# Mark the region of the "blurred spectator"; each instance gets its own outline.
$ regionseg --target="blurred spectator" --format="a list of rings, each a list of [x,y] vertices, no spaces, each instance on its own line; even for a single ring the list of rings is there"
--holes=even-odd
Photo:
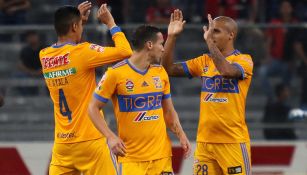
[[[41,64],[39,60],[39,54],[40,50],[44,48],[44,46],[40,41],[40,39],[38,33],[34,31],[28,31],[26,34],[26,44],[22,49],[20,53],[20,61],[17,66],[18,68],[18,72],[14,75],[20,78],[40,78],[42,77]],[[19,91],[24,95],[37,95],[38,93],[38,87],[18,87]]]
[[[207,0],[172,0],[172,2],[173,6],[174,6],[182,11],[184,15],[185,20],[188,22],[196,23],[200,23],[204,21],[204,19],[207,19],[207,14],[205,10],[204,12],[204,8],[206,9],[207,6],[206,5]],[[207,7],[211,7],[215,4],[211,3],[210,2],[210,6]],[[212,14],[213,17],[216,17],[214,16],[216,15]],[[212,0],[215,1],[219,1],[217,0]]]
[[[300,37],[296,37],[296,40],[294,44],[294,48],[296,55],[300,60],[300,63],[298,71],[299,75],[302,79],[301,88],[301,96],[300,94],[301,102],[301,107],[306,110],[307,110],[307,32],[305,28],[304,28],[300,30],[300,34],[299,32],[298,35]]]
[[[307,0],[297,0],[297,2],[295,6],[295,10],[296,14],[300,21],[302,21],[307,22]]]
[[[9,25],[21,24],[25,24],[26,22],[26,15],[25,17],[26,12],[30,7],[31,5],[29,0],[0,0],[0,11],[1,9],[0,16],[0,24]]]
[[[254,22],[256,20],[257,14],[257,0],[220,0],[219,3],[219,7],[218,16],[227,16],[232,18],[238,21],[250,21]]]
[[[286,124],[290,122],[289,118],[288,120],[288,115],[291,108],[290,107],[287,103],[288,99],[290,95],[290,91],[288,87],[284,84],[278,84],[275,89],[276,98],[274,102],[270,101],[268,101],[267,106],[266,104],[264,115],[263,122],[267,124]],[[297,139],[295,132],[292,128],[273,128],[271,129],[264,129],[264,135],[266,139],[283,140],[292,140]]]
[[[103,3],[107,3],[108,7],[109,7],[114,18],[118,24],[120,24],[124,23],[125,19],[124,18],[124,14],[126,13],[125,9],[128,8],[128,4],[124,2],[127,2],[127,0],[96,0],[99,8]]]
[[[294,54],[293,50],[293,46],[297,31],[298,30],[294,28],[290,28],[286,26],[282,26],[276,27],[271,28],[266,31],[267,41],[267,54],[266,58],[262,64],[259,73],[262,84],[264,91],[270,99],[272,95],[272,90],[270,82],[268,77],[274,76],[278,76],[282,78],[283,82],[289,84],[293,73],[292,67]],[[280,14],[279,18],[273,19],[269,24],[276,25],[296,24],[298,21],[293,15],[293,9],[291,3],[287,0],[282,0],[280,6]]]
[[[171,14],[175,9],[170,0],[156,0],[154,5],[149,7],[146,12],[146,22],[156,24],[168,24],[170,19]]]

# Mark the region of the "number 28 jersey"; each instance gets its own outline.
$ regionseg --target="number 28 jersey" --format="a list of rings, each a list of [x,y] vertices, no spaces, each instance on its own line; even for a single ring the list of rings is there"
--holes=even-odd
[[[50,93],[50,95],[54,105],[55,129],[55,143],[73,143],[101,138],[102,136],[92,123],[88,114],[88,105],[96,86],[95,68],[104,64],[108,64],[112,62],[118,61],[130,55],[132,51],[128,42],[125,36],[122,32],[117,32],[113,34],[113,39],[116,47],[104,47],[86,42],[78,44],[67,43],[62,45],[55,45],[41,50],[40,55],[40,59],[42,66],[43,74]]]

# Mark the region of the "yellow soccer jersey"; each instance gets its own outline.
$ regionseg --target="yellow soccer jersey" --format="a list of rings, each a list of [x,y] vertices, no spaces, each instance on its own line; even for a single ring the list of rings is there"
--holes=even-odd
[[[96,86],[95,77],[95,67],[99,66],[120,60],[131,55],[132,51],[128,42],[124,34],[119,31],[119,27],[113,27],[110,33],[114,32],[112,37],[115,43],[116,47],[104,47],[86,42],[78,44],[66,43],[62,45],[54,45],[40,51],[40,59],[42,66],[43,74],[51,96],[54,106],[55,128],[55,143],[72,143],[101,138],[102,136],[92,123],[88,114],[88,105]]]
[[[229,79],[222,77],[216,68],[213,61],[210,57],[210,55],[205,55],[183,62],[182,65],[186,73],[190,77],[201,77],[202,87],[201,86],[200,107],[200,116],[198,128],[197,139],[198,142],[225,143],[240,143],[249,141],[248,129],[245,120],[245,103],[248,90],[251,82],[253,66],[252,58],[248,55],[239,53],[236,49],[231,55],[226,58],[226,60],[240,69],[242,73],[242,77],[239,79]]]
[[[105,103],[111,98],[113,103],[115,118],[116,116],[119,137],[124,141],[127,153],[125,157],[119,157],[119,162],[127,162],[146,161],[159,159],[171,156],[171,143],[167,133],[166,126],[163,115],[162,100],[170,97],[170,86],[168,76],[163,67],[159,65],[152,65],[144,72],[139,71],[130,64],[128,60],[124,60],[116,65],[109,69],[103,77],[94,95],[97,99]]]

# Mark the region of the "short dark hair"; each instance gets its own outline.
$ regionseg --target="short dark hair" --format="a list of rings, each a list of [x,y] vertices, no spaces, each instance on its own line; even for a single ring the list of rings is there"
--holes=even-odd
[[[158,28],[153,26],[147,25],[140,25],[135,31],[133,35],[132,44],[135,50],[140,50],[144,48],[144,44],[148,41],[153,41],[153,42],[157,41],[157,33],[161,32],[162,31]]]
[[[56,10],[54,17],[54,25],[56,32],[58,36],[63,36],[67,34],[68,34],[70,27],[72,24],[81,20],[81,16],[79,11],[78,8],[77,8],[73,6],[63,6]]]

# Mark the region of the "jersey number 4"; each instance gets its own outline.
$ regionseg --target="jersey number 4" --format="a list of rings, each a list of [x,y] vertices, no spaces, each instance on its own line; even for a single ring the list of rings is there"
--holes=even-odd
[[[59,103],[60,113],[64,116],[68,117],[69,123],[72,121],[72,115],[71,115],[72,113],[69,108],[65,97],[63,89],[59,89]]]

